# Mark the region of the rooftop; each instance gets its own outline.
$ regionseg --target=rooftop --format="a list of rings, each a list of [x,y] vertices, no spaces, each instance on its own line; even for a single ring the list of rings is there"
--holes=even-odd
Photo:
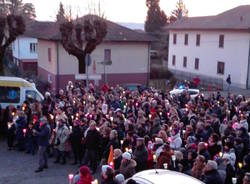
[[[149,42],[154,41],[157,39],[152,36],[151,36],[146,33],[138,33],[138,32],[125,27],[117,24],[113,22],[106,20],[107,24],[107,34],[104,40],[107,41],[119,41],[126,42],[124,41],[131,42]],[[26,31],[23,36],[26,36],[40,39],[49,40],[59,41],[61,39],[61,35],[59,29],[59,25],[55,22],[48,22],[34,21],[27,25],[26,27]],[[87,15],[79,19],[93,18],[93,15]]]
[[[214,16],[194,17],[185,17],[180,20],[179,20],[174,23],[167,26],[166,29],[171,30],[198,30],[196,29],[203,30],[231,30],[246,31],[250,31],[250,5],[243,5],[229,10],[222,13]]]

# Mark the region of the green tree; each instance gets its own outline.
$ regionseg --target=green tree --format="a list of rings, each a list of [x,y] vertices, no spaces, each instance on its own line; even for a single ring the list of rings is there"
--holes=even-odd
[[[176,9],[172,11],[170,18],[170,22],[175,22],[175,21],[183,18],[184,17],[188,17],[188,10],[187,10],[185,5],[183,1],[184,0],[179,0],[176,5]]]
[[[22,14],[24,18],[30,20],[34,20],[36,18],[36,14],[34,5],[31,3],[25,3],[22,8],[22,13],[24,14]]]
[[[62,3],[63,2],[60,2],[59,7],[58,14],[56,16],[56,21],[60,23],[63,23],[66,19],[66,17],[64,7]]]
[[[0,15],[6,16],[10,14],[13,15],[21,15],[25,20],[34,19],[35,19],[36,15],[35,8],[33,4],[31,3],[25,3],[23,4],[22,0],[0,0]]]
[[[167,17],[164,11],[161,10],[159,4],[160,0],[146,0],[146,5],[148,8],[147,15],[145,23],[145,28],[146,32],[153,32],[159,30],[164,26],[167,24]]]
[[[10,46],[10,45],[18,36],[23,34],[25,30],[25,23],[22,17],[23,16],[8,14],[10,15],[0,15],[0,75],[4,75],[4,68],[3,61],[5,54],[6,49]]]

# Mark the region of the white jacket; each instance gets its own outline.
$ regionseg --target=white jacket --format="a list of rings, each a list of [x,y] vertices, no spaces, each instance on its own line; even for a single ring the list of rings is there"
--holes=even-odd
[[[175,136],[171,136],[170,148],[176,150],[180,149],[182,145],[182,140],[180,136],[180,133],[176,134]]]

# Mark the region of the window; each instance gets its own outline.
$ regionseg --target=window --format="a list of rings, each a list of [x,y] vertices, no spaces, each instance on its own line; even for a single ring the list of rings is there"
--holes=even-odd
[[[200,34],[197,34],[196,37],[196,46],[200,46]]]
[[[185,57],[187,56],[183,57],[183,67],[186,68],[187,66],[187,57]]]
[[[188,34],[185,34],[185,36],[184,45],[188,45]]]
[[[104,52],[104,61],[106,62],[111,61],[111,49],[105,49]]]
[[[218,62],[217,65],[217,73],[220,74],[224,75],[224,73],[225,63],[223,62]]]
[[[176,44],[177,42],[177,34],[174,34],[173,37],[173,44]]]
[[[52,58],[51,57],[51,48],[48,48],[48,60],[50,63]]]
[[[26,100],[27,100],[32,103],[36,100],[39,102],[42,101],[41,97],[39,95],[36,91],[31,90],[27,90],[25,96],[26,94]]]
[[[0,103],[19,103],[20,101],[20,88],[18,87],[7,87],[1,86],[0,89]]]
[[[36,53],[37,51],[37,43],[30,43],[30,53]]]
[[[198,70],[199,68],[199,58],[195,58],[195,69]]]
[[[172,57],[172,65],[175,66],[176,64],[176,56],[174,54]]]
[[[219,48],[224,48],[224,35],[220,35],[219,38]]]

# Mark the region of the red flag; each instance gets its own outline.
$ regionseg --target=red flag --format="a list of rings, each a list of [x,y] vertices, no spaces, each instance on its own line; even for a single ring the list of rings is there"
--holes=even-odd
[[[108,159],[108,165],[112,167],[114,170],[114,165],[113,152],[113,146],[111,145],[110,147],[110,151]]]

